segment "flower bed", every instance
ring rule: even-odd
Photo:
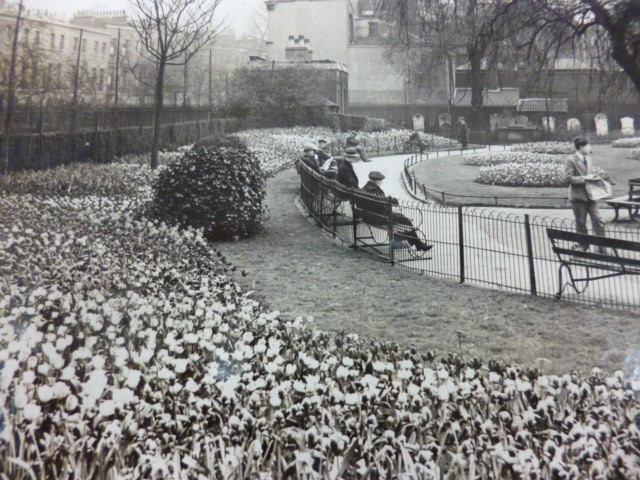
[[[640,148],[635,148],[631,151],[630,155],[630,158],[637,160],[640,160]]]
[[[451,356],[437,360],[432,353],[400,348],[392,343],[324,333],[307,327],[301,319],[285,321],[242,292],[223,272],[229,268],[199,234],[149,222],[137,215],[142,198],[106,199],[4,195],[0,202],[0,263],[4,280],[0,285],[0,414],[3,420],[0,436],[0,464],[7,478],[245,478],[355,478],[370,477],[469,478],[633,478],[639,474],[638,382],[632,383],[619,372],[609,377],[596,369],[588,376],[542,376],[532,369]]]
[[[629,137],[625,138],[622,138],[612,141],[612,147],[621,148],[635,148],[640,147],[640,137]]]
[[[540,153],[505,151],[498,152],[487,152],[465,155],[462,162],[464,165],[477,166],[488,166],[512,163],[525,164],[563,164],[565,159],[557,155],[544,154]]]
[[[575,148],[573,144],[568,142],[556,142],[551,141],[547,142],[533,142],[518,144],[516,144],[511,147],[511,151],[526,152],[549,154],[570,154],[575,152]]]
[[[480,183],[487,184],[509,186],[538,187],[562,187],[567,185],[564,176],[564,165],[555,163],[550,164],[538,163],[508,163],[490,166],[481,167],[476,181]],[[606,177],[607,174],[600,167],[594,167],[593,173]]]
[[[409,137],[414,131],[403,129],[392,129],[388,130],[375,132],[357,132],[357,135],[363,148],[369,152],[402,152],[404,143],[408,141]],[[432,149],[436,150],[449,149],[461,149],[460,142],[448,138],[429,133],[419,132],[421,140],[430,144]],[[344,145],[349,134],[345,132],[337,135],[340,145]]]

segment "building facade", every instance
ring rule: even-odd
[[[394,56],[386,41],[386,26],[376,13],[373,0],[268,0],[266,4],[268,16],[267,39],[267,52],[270,58],[277,61],[300,59],[298,52],[304,51],[304,60],[332,60],[346,65],[349,76],[348,100],[353,104],[391,104],[400,105],[415,101],[447,103],[442,88],[432,89],[427,93],[413,89],[403,66],[394,62]],[[446,76],[443,70],[443,86]]]

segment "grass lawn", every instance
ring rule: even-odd
[[[537,197],[532,199],[526,199],[500,200],[499,204],[508,206],[532,205],[550,207],[568,207],[563,200],[554,199],[554,197],[564,199],[567,193],[566,188],[514,187],[486,185],[474,182],[481,167],[462,165],[462,156],[452,156],[429,159],[415,166],[414,170],[417,180],[433,189],[457,195],[499,197],[515,196],[520,197]],[[594,144],[593,149],[593,156],[594,164],[606,170],[615,184],[613,188],[613,196],[619,196],[627,193],[627,183],[628,179],[640,176],[640,161],[631,159],[630,154],[631,149],[621,148],[614,148],[609,145],[602,145]],[[454,202],[468,204],[486,204],[488,200],[473,198],[455,197]]]

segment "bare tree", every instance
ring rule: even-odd
[[[472,124],[478,125],[480,121],[480,113],[483,100],[483,91],[486,86],[488,67],[498,64],[509,53],[509,49],[503,47],[509,40],[511,10],[517,2],[504,0],[483,1],[479,0],[378,0],[378,10],[390,25],[390,48],[397,52],[399,48],[406,54],[406,69],[413,68],[423,72],[441,70],[449,57],[463,54],[468,61],[471,92]]]
[[[151,167],[157,169],[164,96],[163,92],[165,72],[168,65],[184,65],[191,57],[214,41],[222,25],[214,22],[214,14],[222,0],[129,0],[135,9],[131,24],[139,36],[139,54],[157,65],[157,76],[155,85],[154,128],[151,155]]]
[[[520,0],[519,3],[528,7],[531,11],[529,25],[522,31],[527,32],[523,45],[531,56],[539,49],[549,52],[557,52],[569,48],[582,55],[582,59],[587,59],[601,67],[605,66],[612,58],[633,83],[636,89],[640,94],[640,2],[636,0]]]

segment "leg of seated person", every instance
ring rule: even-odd
[[[428,245],[421,240],[410,219],[403,215],[395,212],[391,213],[391,221],[396,225],[410,227],[405,229],[401,228],[397,229],[398,231],[397,236],[406,241],[411,245],[416,247],[417,250],[428,251],[434,246]]]

